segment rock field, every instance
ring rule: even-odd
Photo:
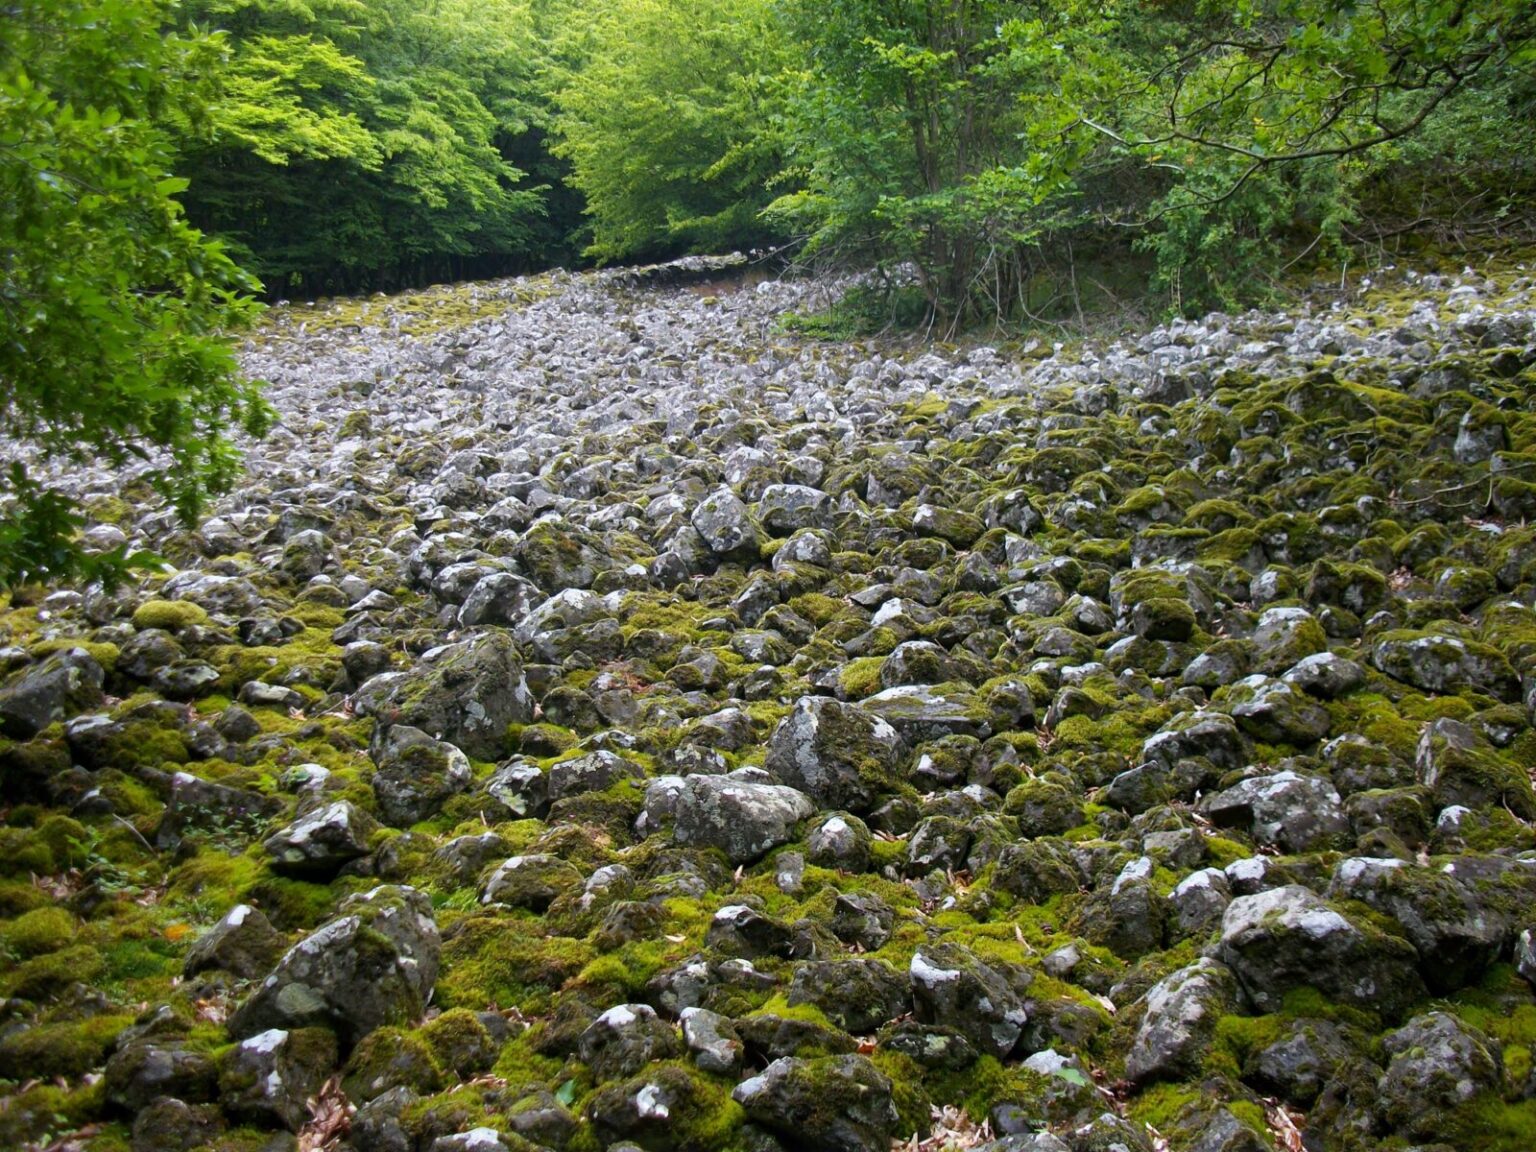
[[[835,284],[733,281],[731,267],[698,261],[658,269],[539,277],[276,310],[244,352],[282,421],[249,455],[247,481],[194,531],[145,506],[134,476],[81,471],[64,478],[90,510],[89,546],[150,546],[171,569],[121,591],[32,590],[0,603],[0,1147],[418,1152],[939,1152],[1529,1151],[1536,1140],[1536,275],[1514,261],[1449,276],[1390,271],[1282,314],[1213,316],[1106,343],[994,347],[807,339],[781,320],[824,307]]]

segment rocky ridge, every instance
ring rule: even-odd
[[[730,267],[703,261],[656,270],[542,277],[276,312],[243,354],[282,417],[271,439],[249,448],[247,484],[193,532],[137,509],[134,477],[84,471],[64,478],[87,502],[90,546],[151,546],[173,569],[130,590],[16,594],[0,616],[0,949],[0,1144],[99,1148],[609,1149],[867,1152],[933,1129],[927,1148],[1192,1150],[1526,1148],[1536,1142],[1536,794],[1536,411],[1536,284],[1520,265],[1449,275],[1399,274],[1286,314],[1211,316],[1103,345],[999,349],[799,339],[780,320],[823,305],[836,285],[732,282]]]

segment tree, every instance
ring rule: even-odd
[[[754,244],[772,235],[759,213],[771,198],[767,186],[781,171],[781,155],[774,124],[777,102],[774,81],[790,59],[790,42],[774,18],[772,0],[615,0],[575,5],[584,37],[578,65],[557,95],[557,154],[571,162],[571,182],[586,198],[592,238],[587,253],[603,260]]]
[[[0,426],[5,436],[0,483],[0,584],[72,576],[113,579],[136,561],[122,550],[105,556],[84,556],[73,537],[82,519],[72,501],[40,477],[50,466],[102,461],[112,465],[147,464],[146,479],[187,520],[197,517],[210,496],[230,488],[239,460],[227,434],[235,428],[259,435],[270,418],[256,385],[242,379],[225,332],[255,316],[255,281],[234,264],[221,246],[188,224],[175,198],[187,184],[171,174],[174,156],[162,124],[172,115],[195,121],[203,109],[203,77],[221,58],[221,44],[202,36],[162,35],[168,0],[12,0],[0,29],[0,244]]]
[[[1035,136],[1055,126],[1067,63],[1076,51],[1092,52],[1107,23],[1092,3],[1001,0],[791,0],[807,63],[793,85],[786,130],[790,163],[805,187],[774,202],[769,213],[794,227],[815,251],[844,262],[908,263],[916,272],[930,318],[943,329],[1007,310],[1026,279],[1025,252],[1054,224],[1073,169],[1065,150],[1037,147]]]
[[[243,262],[263,278],[274,295],[379,288],[490,270],[475,263],[527,254],[543,208],[540,189],[524,186],[523,173],[507,159],[513,140],[530,127],[533,20],[525,0],[441,0],[428,6],[408,0],[185,0],[182,20],[222,28],[230,38],[231,58],[207,122],[185,126],[179,170],[192,181],[186,202],[192,221],[230,241]]]

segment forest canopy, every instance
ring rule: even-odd
[[[1065,307],[1064,270],[1102,270],[1102,292],[1129,291],[1108,269],[1125,267],[1163,309],[1188,312],[1260,299],[1289,260],[1406,229],[1471,230],[1522,226],[1536,181],[1532,6],[1519,0],[1239,0],[1049,0],[125,0],[19,0],[17,13],[154,13],[167,44],[197,45],[197,99],[126,110],[112,93],[95,106],[142,113],[168,150],[187,223],[216,239],[273,297],[373,290],[581,262],[643,259],[755,246],[825,263],[913,271],[923,315],[952,325]]]

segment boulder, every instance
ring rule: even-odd
[[[949,943],[919,946],[911,961],[908,972],[918,1021],[953,1028],[983,1051],[1000,1059],[1007,1057],[1017,1043],[1028,1017],[1024,1002],[1001,973],[964,948]]]
[[[753,863],[775,847],[791,841],[798,823],[815,813],[816,805],[802,791],[734,775],[728,776],[691,776],[683,780],[669,798],[662,781],[653,781],[647,790],[645,820],[660,822],[662,805],[671,805],[674,841],[680,845],[719,848],[733,864]]]
[[[1145,996],[1145,1012],[1126,1059],[1126,1077],[1133,1081],[1182,1077],[1198,1073],[1220,1017],[1233,1011],[1238,988],[1232,973],[1225,965],[1205,957],[1194,964],[1173,973],[1157,983]]]
[[[378,823],[364,811],[347,800],[339,800],[311,811],[266,839],[263,844],[274,870],[304,879],[325,880],[334,877],[345,864],[369,854],[371,837],[378,829]]]
[[[774,1061],[763,1072],[739,1083],[731,1095],[744,1108],[748,1118],[810,1152],[888,1152],[898,1122],[891,1081],[865,1057],[856,1054],[812,1059],[783,1058]]]
[[[348,1048],[376,1028],[386,1025],[412,1025],[422,1016],[436,980],[440,942],[429,899],[411,887],[384,886],[344,900],[338,915],[289,949],[255,993],[230,1017],[229,1032],[239,1039],[272,1029],[305,1028],[318,1025],[332,1028]]]
[[[53,654],[37,664],[25,667],[0,688],[0,735],[21,740],[29,740],[51,725],[76,714],[98,708],[103,704],[105,674],[100,664],[83,648],[71,648]]]
[[[385,822],[395,827],[406,828],[435,816],[447,801],[468,788],[472,780],[471,766],[465,754],[452,744],[437,740],[418,729],[407,725],[397,725],[390,728],[376,757],[377,768],[371,781],[380,814]]]
[[[1198,809],[1218,827],[1238,827],[1250,833],[1258,843],[1292,853],[1309,852],[1343,844],[1352,829],[1337,791],[1329,779],[1284,770],[1244,780],[1230,788],[1202,799]]]
[[[508,725],[529,723],[534,717],[534,700],[523,676],[523,667],[511,638],[500,632],[491,632],[424,654],[418,667],[407,672],[388,672],[372,678],[354,694],[354,706],[359,713],[376,718],[382,725],[405,724],[452,744],[474,759],[495,760],[504,755]]]
[[[824,697],[801,697],[770,737],[765,767],[784,783],[805,793],[820,807],[866,813],[902,782],[908,748],[891,724],[859,706]]]
[[[1407,1007],[1427,994],[1417,970],[1415,952],[1405,941],[1349,919],[1306,888],[1288,884],[1232,900],[1222,921],[1221,959],[1231,968],[1248,1000],[1261,1012],[1279,1012],[1287,992],[1308,985],[1344,1003],[1379,1013],[1388,1020],[1400,1018]]]

